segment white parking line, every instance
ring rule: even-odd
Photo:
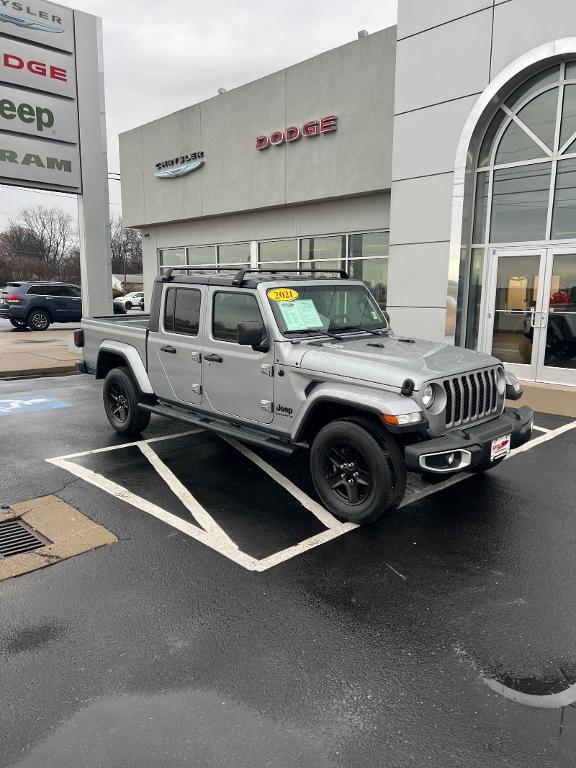
[[[293,496],[321,522],[327,529],[340,529],[344,524],[340,521],[314,500],[259,456],[244,445],[233,439],[227,438],[222,438],[227,442],[252,461]]]
[[[204,530],[216,537],[220,540],[225,541],[231,546],[237,549],[238,547],[214,520],[176,476],[152,449],[147,442],[142,441],[136,444],[140,450],[158,474],[186,507]]]
[[[359,528],[357,524],[340,522],[317,502],[250,449],[232,439],[223,438],[233,447],[259,467],[309,511],[326,527],[325,531],[262,559],[255,558],[243,552],[224,531],[149,446],[150,443],[182,437],[203,431],[195,428],[186,432],[48,459],[46,461],[71,473],[117,498],[151,515],[211,548],[250,571],[262,572]],[[194,516],[202,528],[167,511],[103,476],[69,460],[90,455],[119,450],[128,447],[138,447],[154,469]],[[421,491],[414,492],[401,503],[400,508],[405,507],[475,475],[474,473],[461,473]],[[511,451],[506,459],[531,449],[576,428],[575,420],[554,430],[541,429],[542,435]],[[405,581],[406,577],[389,564],[383,564]]]

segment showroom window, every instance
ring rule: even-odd
[[[385,308],[387,300],[389,236],[389,232],[370,232],[365,233],[318,236],[299,239],[276,241],[264,241],[259,243],[259,266],[282,269],[304,268],[334,270],[346,270],[353,278],[363,280],[374,294],[381,307]]]
[[[251,243],[222,244],[215,246],[192,246],[159,250],[159,267],[162,272],[169,267],[186,265],[212,267],[217,265],[233,269],[252,265],[272,269],[284,270],[306,268],[331,271],[346,270],[352,278],[363,280],[373,293],[381,307],[385,308],[387,304],[389,231],[375,231],[361,233],[326,235],[301,238],[264,240],[254,244],[258,257],[254,263],[251,259]]]
[[[534,75],[503,100],[488,126],[479,151],[477,160],[469,270],[467,277],[468,295],[466,346],[473,348],[477,345],[483,276],[488,246],[527,243],[542,243],[576,238],[576,62],[563,62]]]

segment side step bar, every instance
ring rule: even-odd
[[[287,456],[292,456],[297,450],[309,447],[307,443],[293,443],[281,438],[263,433],[249,427],[241,426],[202,414],[197,414],[191,411],[165,405],[159,405],[142,402],[137,405],[140,409],[162,416],[187,422],[206,430],[265,448]]]

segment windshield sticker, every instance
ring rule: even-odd
[[[288,288],[269,289],[267,296],[273,301],[280,302],[289,302],[298,299],[299,295],[295,290]]]
[[[283,301],[278,306],[285,324],[287,331],[303,331],[308,330],[323,329],[324,324],[315,306],[314,301],[309,299],[291,302]]]

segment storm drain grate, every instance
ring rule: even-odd
[[[5,558],[35,550],[44,546],[49,542],[42,538],[21,520],[13,520],[8,522],[0,524],[0,558]]]

